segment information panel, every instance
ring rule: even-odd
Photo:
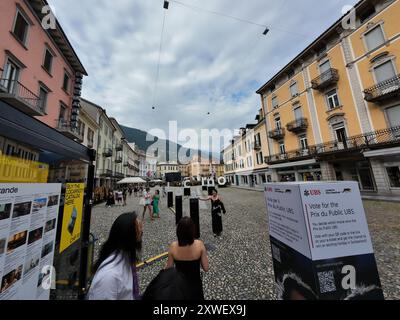
[[[0,184],[0,300],[48,300],[52,283],[53,262],[58,213],[60,200],[61,184]]]
[[[66,186],[65,200],[64,207],[63,219],[61,235],[60,247],[59,251],[62,252],[65,250],[80,238],[82,218],[83,212],[84,190],[85,185],[82,183],[68,183]]]
[[[269,231],[276,283],[279,297],[286,300],[309,299],[384,299],[373,250],[372,244],[357,182],[309,182],[307,183],[271,183],[265,185],[265,194],[269,225]]]

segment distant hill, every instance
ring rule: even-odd
[[[160,147],[158,151],[158,157],[160,161],[175,161],[178,157],[178,153],[182,152],[188,156],[190,151],[192,156],[198,155],[199,151],[185,148],[181,145],[167,140],[160,139],[151,135],[148,135],[148,133],[139,129],[121,126],[126,138],[129,143],[135,143],[139,149],[150,152],[150,154],[154,152],[154,145],[156,141],[158,146]]]
[[[176,160],[179,152],[182,152],[188,156],[190,151],[192,156],[199,155],[199,150],[188,149],[179,144],[177,144],[168,140],[164,140],[154,136],[150,135],[145,131],[120,125],[125,134],[126,139],[130,143],[135,143],[139,149],[146,151],[152,152],[153,151],[151,147],[156,141],[158,145],[163,146],[159,151],[158,157],[161,161],[165,159],[167,161],[172,160],[172,161]],[[215,159],[219,159],[221,155],[217,154],[209,154]],[[148,138],[150,141],[145,140]]]

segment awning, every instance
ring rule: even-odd
[[[315,164],[318,162],[314,159],[308,159],[310,160],[306,160],[295,162],[287,162],[279,164],[274,165],[270,165],[269,168],[271,169],[290,168],[299,166],[303,166]]]
[[[121,180],[118,182],[116,183],[119,184],[129,184],[142,183],[146,183],[146,181],[139,177],[128,177],[130,178],[125,178]]]

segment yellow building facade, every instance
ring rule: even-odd
[[[400,0],[387,1],[379,0],[366,0],[359,2],[349,15],[340,19],[256,92],[261,98],[267,134],[264,141],[266,145],[266,161],[271,181],[355,180],[359,182],[361,190],[389,194],[400,193],[400,25],[397,20],[400,15]],[[243,169],[233,161],[226,166],[236,173]],[[243,140],[239,138],[233,144],[232,149]]]

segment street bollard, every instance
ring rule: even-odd
[[[189,188],[184,188],[184,196],[189,196],[190,198],[191,193],[191,189]]]
[[[195,234],[195,238],[198,239],[200,238],[200,231],[199,212],[199,199],[195,198],[194,199],[190,199],[190,216],[194,223],[196,227]]]
[[[182,217],[183,213],[183,209],[182,196],[176,196],[175,199],[175,211],[176,225],[178,224]]]
[[[172,208],[173,206],[173,192],[168,192],[167,204],[168,208]]]
[[[216,190],[215,186],[209,186],[208,189],[208,195],[211,196],[213,191]]]

